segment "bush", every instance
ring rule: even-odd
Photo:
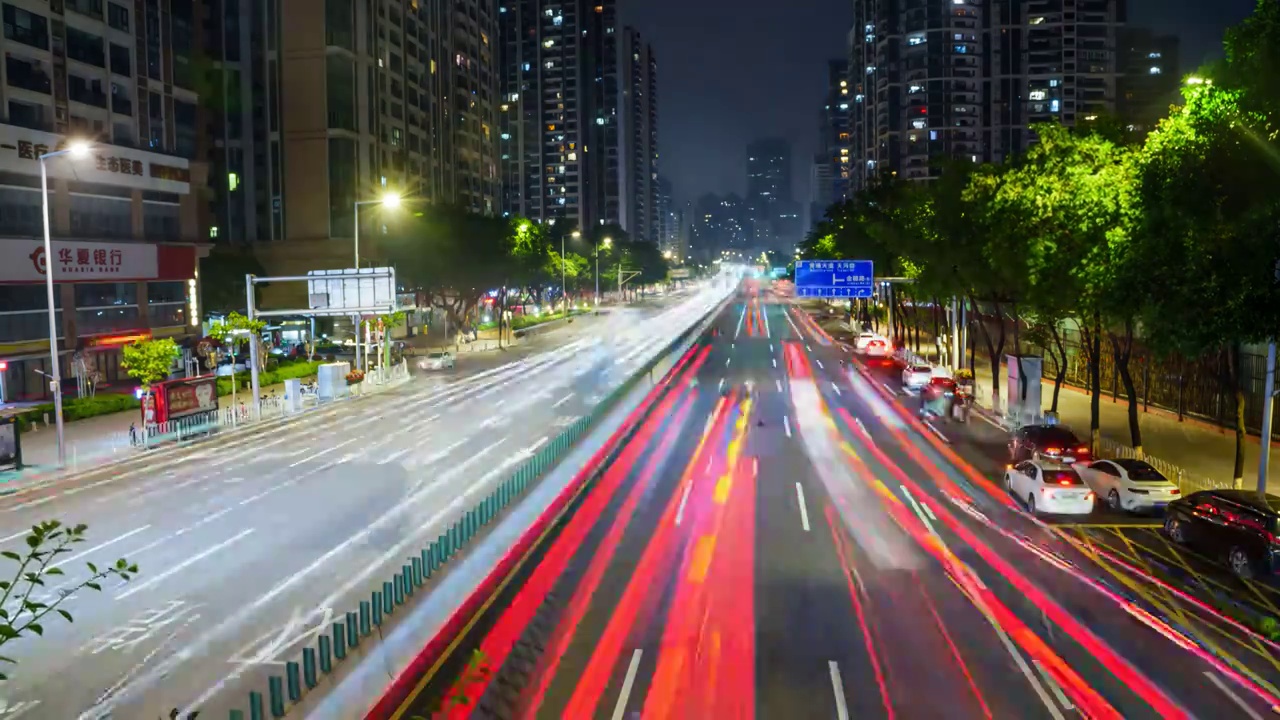
[[[317,375],[317,368],[321,363],[302,360],[279,363],[276,370],[261,373],[259,381],[261,387],[277,384],[289,379],[300,378],[309,378]],[[251,373],[247,372],[236,373],[237,392],[249,390],[251,383]],[[226,396],[231,394],[231,376],[218,377],[217,383],[219,396]]]
[[[118,394],[106,394],[90,397],[65,399],[63,405],[64,421],[73,421],[140,408],[140,401],[132,395]],[[19,414],[18,421],[24,430],[29,430],[34,421],[43,421],[46,412],[52,420],[54,409],[53,403],[44,403],[33,407]]]

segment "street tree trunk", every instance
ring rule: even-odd
[[[1114,361],[1126,393],[1128,403],[1127,412],[1131,443],[1140,458],[1143,450],[1138,406],[1139,398],[1130,367],[1134,342],[1134,331],[1132,319],[1125,322],[1123,336],[1111,335]]]
[[[1233,486],[1237,488],[1243,488],[1243,480],[1246,442],[1247,436],[1245,422],[1245,399],[1243,386],[1241,380],[1241,347],[1239,343],[1233,342],[1228,346],[1226,379],[1228,384],[1228,390],[1234,399],[1234,413],[1236,442],[1235,449],[1233,476]]]
[[[1054,362],[1054,384],[1050,412],[1057,414],[1061,388],[1065,380],[1068,364],[1068,358],[1059,328],[1056,323],[1049,326],[1049,331],[1052,347],[1046,348]]]
[[[1020,319],[1020,314],[1017,302],[1015,300],[1011,305],[1011,310],[1013,326],[1015,360],[1017,364],[1018,374],[1018,391],[1016,398],[1020,404],[1027,393],[1028,385],[1023,360],[1023,353],[1021,344]]]
[[[1101,437],[1100,430],[1100,403],[1101,399],[1100,376],[1101,339],[1102,334],[1100,313],[1095,310],[1092,320],[1092,327],[1086,339],[1089,346],[1089,370],[1091,391],[1090,402],[1090,429],[1091,449],[1095,457],[1099,454]]]
[[[999,333],[994,339],[986,321],[987,315],[978,310],[978,304],[971,296],[970,301],[980,330],[987,348],[992,371],[992,394],[991,409],[997,413],[1001,412],[1000,393],[1001,382],[1000,378],[1001,358],[1003,353],[1006,337],[1001,308],[999,303],[994,303],[995,314],[998,320]]]

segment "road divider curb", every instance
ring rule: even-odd
[[[382,635],[381,626],[434,578],[496,519],[566,455],[568,451],[670,357],[696,338],[731,298],[719,302],[594,407],[588,415],[577,419],[452,524],[416,556],[410,556],[400,569],[353,612],[349,612],[300,651],[296,659],[283,665],[285,675],[269,674],[265,693],[256,690],[248,692],[248,710],[230,709],[230,720],[277,720],[285,717],[329,676],[340,670],[341,663],[364,639],[373,642]],[[388,688],[366,717],[386,717],[414,691],[419,679],[442,658],[534,547],[589,483],[607,457],[621,447],[653,405],[664,386],[656,382],[651,391],[516,542]],[[313,671],[299,673],[299,662]]]

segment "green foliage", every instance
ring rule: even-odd
[[[13,564],[11,574],[3,574],[0,583],[0,649],[6,643],[33,635],[43,636],[47,620],[60,618],[71,624],[73,616],[61,606],[68,599],[86,590],[101,592],[103,582],[113,577],[127,583],[139,572],[138,566],[121,557],[109,566],[100,567],[91,562],[84,563],[88,574],[87,578],[49,588],[47,579],[65,577],[66,573],[60,566],[63,557],[85,542],[86,525],[67,526],[57,521],[44,521],[32,527],[25,539],[26,548],[23,552],[3,551],[0,555]],[[0,654],[0,663],[14,665],[18,661]],[[7,680],[7,674],[0,672],[0,680]]]
[[[231,312],[223,320],[212,323],[209,330],[209,336],[230,347],[238,349],[259,333],[265,326],[265,322],[257,319],[252,320],[237,312]]]
[[[260,387],[265,387],[283,382],[288,379],[308,379],[316,376],[321,362],[315,362],[299,360],[291,362],[278,364],[277,369],[260,373],[259,379]],[[226,376],[216,379],[218,396],[226,396],[231,394],[232,378]],[[251,381],[251,376],[247,373],[242,373],[235,377],[237,392],[249,388]]]
[[[174,364],[181,355],[181,350],[172,338],[159,338],[161,339],[142,340],[123,347],[123,356],[122,365],[130,377],[139,380],[144,390],[149,390],[150,386],[166,380],[171,373]]]
[[[137,410],[140,406],[140,402],[133,394],[103,394],[90,397],[80,397],[63,399],[63,416],[66,421],[78,420],[130,410]],[[42,403],[25,410],[18,415],[18,421],[23,430],[29,430],[35,421],[43,422],[46,413],[52,421],[55,406],[51,403]]]

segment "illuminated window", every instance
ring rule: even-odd
[[[1042,90],[1032,90],[1029,94],[1029,100],[1037,101],[1046,99],[1047,95],[1046,91]]]

